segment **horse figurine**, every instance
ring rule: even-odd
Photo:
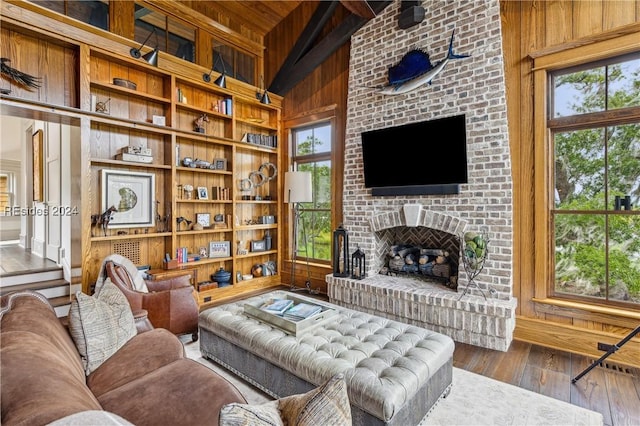
[[[200,117],[195,120],[194,121],[194,131],[200,133],[205,133],[205,130],[204,123],[208,123],[209,121],[207,114],[201,114]]]
[[[106,238],[107,235],[107,228],[109,223],[113,218],[113,213],[117,212],[117,210],[115,206],[110,206],[105,212],[101,213],[97,223],[101,225],[103,230],[103,233]]]

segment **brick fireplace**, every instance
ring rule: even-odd
[[[515,320],[516,301],[513,297],[512,278],[512,185],[500,23],[499,1],[441,1],[428,3],[424,22],[403,31],[396,25],[401,2],[395,2],[352,36],[344,161],[344,226],[348,231],[352,252],[358,246],[366,253],[368,264],[366,280],[354,280],[327,276],[329,297],[335,303],[424,326],[449,335],[458,341],[506,351],[511,341]],[[462,184],[459,194],[407,196],[375,196],[364,186],[360,132],[461,114],[466,115],[468,183]],[[467,231],[486,231],[489,239],[488,259],[482,272],[475,280],[479,288],[472,288],[463,296],[469,282],[463,267],[459,267],[457,290],[401,276],[393,277],[378,274],[392,235],[405,227],[436,233],[452,240]],[[385,85],[388,71],[411,48],[424,48],[434,63],[445,57],[451,32],[455,28],[454,51],[471,57],[450,62],[432,82],[404,95],[379,95],[371,87]],[[430,161],[428,154],[430,143],[446,143],[446,135],[416,135],[415,150],[406,155],[425,155],[425,167],[440,167],[437,162]]]

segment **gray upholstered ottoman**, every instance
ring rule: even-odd
[[[203,356],[216,362],[240,375],[276,398],[309,391],[339,372],[345,373],[354,424],[367,426],[376,424],[409,426],[418,424],[437,401],[448,393],[452,378],[453,340],[447,336],[414,326],[333,305],[295,294],[297,298],[330,306],[338,313],[316,327],[297,336],[293,336],[245,314],[243,305],[277,297],[285,297],[292,294],[279,291],[208,309],[199,314],[200,346]]]

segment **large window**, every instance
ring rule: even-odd
[[[550,206],[552,241],[553,282],[551,292],[556,296],[616,304],[640,303],[640,52],[549,72],[549,119],[547,125],[551,133],[551,140],[553,201]]]
[[[254,85],[257,83],[256,78],[256,59],[254,55],[241,51],[220,41],[212,39],[213,46],[214,70],[221,73],[225,71],[227,76],[232,77],[238,80]]]
[[[152,48],[157,46],[160,51],[166,52],[177,57],[191,62],[195,62],[195,38],[196,32],[195,27],[190,26],[183,22],[138,4],[135,4],[135,40],[139,43],[143,43],[155,29],[156,33],[148,39],[146,46]]]
[[[81,1],[75,0],[68,0],[64,1],[58,0],[47,0],[45,1],[36,1],[38,5],[78,20],[87,23],[104,30],[109,30],[109,5],[107,0],[85,0]]]
[[[292,130],[293,156],[292,160],[296,170],[312,172],[313,201],[309,203],[302,203],[300,219],[297,238],[298,256],[317,262],[329,262],[331,258],[331,240],[332,236],[331,221],[332,197],[332,166],[331,155],[333,143],[332,138],[333,133],[331,122],[324,122],[298,128]]]

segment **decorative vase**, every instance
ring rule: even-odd
[[[214,281],[218,283],[218,287],[222,287],[230,285],[231,273],[227,271],[222,267],[221,267],[217,272],[211,275],[211,280]]]

